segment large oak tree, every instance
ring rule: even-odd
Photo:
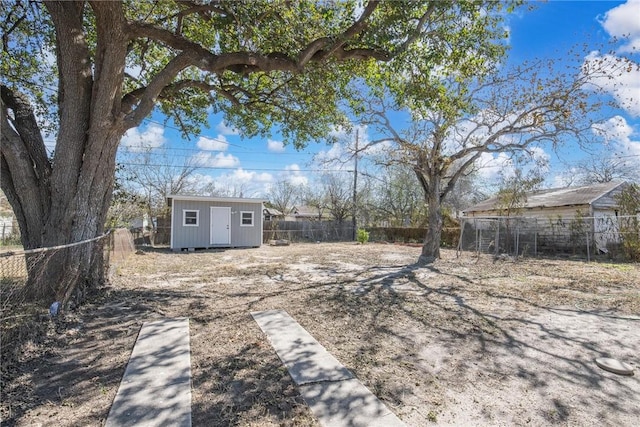
[[[285,139],[298,145],[326,134],[330,125],[342,124],[341,101],[350,102],[359,87],[354,80],[379,88],[387,85],[394,94],[404,90],[403,80],[436,69],[454,69],[465,75],[501,54],[498,2],[405,1],[401,2],[167,0],[161,1],[51,1],[7,0],[0,3],[2,41],[1,130],[2,141],[1,170],[2,188],[15,211],[25,249],[63,245],[101,236],[112,193],[116,152],[124,132],[138,125],[157,108],[186,132],[197,132],[211,111],[223,113],[227,121],[248,136],[267,132],[277,123]],[[100,245],[85,245],[44,255],[30,265],[26,296],[34,300],[65,302],[104,279]],[[47,152],[42,134],[45,128],[56,136],[53,154]]]

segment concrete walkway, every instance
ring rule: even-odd
[[[287,368],[292,378],[299,388],[301,394],[323,426],[332,427],[400,427],[406,425],[398,418],[347,369],[336,359],[302,327],[283,310],[270,310],[259,312],[251,312],[252,316],[269,339],[277,354]]]
[[[189,319],[181,319],[164,319],[143,324],[106,422],[105,427],[141,426],[145,427],[168,426],[191,427],[191,382],[190,357]]]

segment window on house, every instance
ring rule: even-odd
[[[253,226],[254,224],[254,212],[252,211],[242,211],[241,214],[241,226]]]
[[[199,222],[199,211],[197,210],[183,210],[183,226],[198,226]]]

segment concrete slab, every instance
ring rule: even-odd
[[[189,320],[184,318],[178,319],[164,319],[143,324],[106,422],[105,427],[141,426],[145,427],[170,426],[191,427],[191,383],[190,358]]]
[[[302,327],[283,310],[270,310],[261,312],[252,312],[251,314],[260,327],[267,335],[278,356],[287,368],[294,382],[299,385],[323,381],[336,381],[354,378],[353,374],[336,359]]]
[[[322,425],[336,427],[341,426],[360,427],[402,427],[406,425],[398,418],[374,395],[358,379],[352,379],[336,382],[327,382],[303,385],[299,387],[302,396]]]
[[[291,376],[298,386],[302,396],[323,426],[332,427],[401,427],[406,425],[398,418],[349,371],[292,318],[283,310],[270,310],[261,312],[252,312],[251,314],[268,338],[279,357],[288,369]]]

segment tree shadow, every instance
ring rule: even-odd
[[[410,363],[426,378],[446,379],[445,384],[463,390],[482,376],[507,386],[517,377],[529,391],[534,391],[544,406],[529,408],[548,422],[565,423],[580,405],[597,405],[603,408],[598,417],[605,424],[617,424],[618,414],[640,419],[640,406],[632,404],[638,393],[637,381],[603,371],[594,364],[595,357],[637,356],[637,341],[627,338],[626,331],[640,323],[640,318],[601,311],[589,311],[536,303],[517,296],[503,295],[490,291],[482,292],[482,297],[492,299],[499,307],[482,304],[479,297],[466,288],[476,282],[465,276],[442,271],[435,266],[424,267],[416,264],[397,269],[376,268],[363,271],[356,283],[336,287],[330,292],[309,296],[309,307],[325,307],[325,316],[351,316],[368,323],[367,334],[359,339],[363,344],[353,360],[358,365],[358,354],[366,354],[370,359],[379,360],[384,357],[384,342],[395,342],[402,348],[394,353],[405,362]],[[429,286],[429,274],[452,278],[451,285]],[[406,331],[399,323],[404,316],[417,326],[417,330]],[[430,351],[445,353],[445,357],[428,355]],[[521,311],[505,308],[521,306]],[[434,363],[440,365],[440,370],[432,368]]]
[[[407,411],[408,396],[420,401],[419,408],[431,406],[421,393],[438,384],[457,392],[469,387],[510,387],[515,379],[536,397],[527,411],[547,423],[571,423],[578,406],[597,405],[601,424],[616,424],[617,414],[640,417],[640,409],[632,405],[639,389],[634,377],[621,377],[598,370],[593,361],[594,357],[637,354],[637,344],[619,337],[624,328],[634,327],[640,319],[612,312],[583,310],[536,303],[519,296],[501,294],[486,286],[479,290],[474,279],[433,266],[377,266],[356,270],[331,264],[295,276],[264,270],[251,286],[241,284],[227,288],[218,286],[214,276],[203,290],[175,283],[174,287],[122,289],[114,288],[84,307],[78,316],[61,321],[43,354],[24,355],[22,374],[30,377],[33,387],[25,382],[2,392],[13,412],[2,421],[15,426],[23,415],[54,407],[73,405],[79,413],[85,400],[102,402],[76,419],[81,425],[100,425],[105,421],[142,322],[168,316],[188,316],[191,320],[193,425],[242,425],[266,418],[278,425],[312,425],[316,423],[296,386],[249,312],[274,308],[285,309],[330,351],[337,350],[336,357],[394,411]],[[481,408],[485,423],[491,423],[491,407]],[[320,272],[320,280],[306,281],[305,275]],[[218,342],[224,349],[207,354]],[[495,305],[480,304],[481,298],[489,298]],[[516,399],[508,392],[506,399]]]

